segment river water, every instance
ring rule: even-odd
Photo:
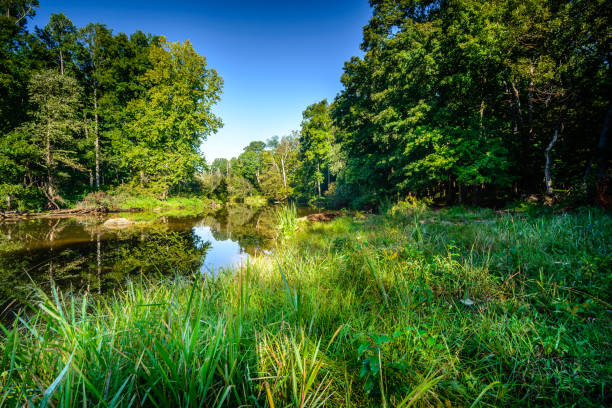
[[[128,214],[116,214],[100,217],[42,218],[0,222],[0,316],[36,295],[37,288],[49,293],[52,284],[63,291],[73,293],[105,293],[121,286],[130,278],[142,278],[153,280],[178,274],[216,274],[219,270],[244,262],[248,257],[268,251],[273,247],[275,219],[274,207],[233,206],[204,216],[175,216],[149,212]],[[129,219],[133,222],[128,226],[111,228],[103,226],[106,219],[121,216]],[[300,214],[308,213],[309,209],[300,209]]]

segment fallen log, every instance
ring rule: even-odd
[[[343,214],[340,212],[336,212],[338,211],[333,212],[329,211],[331,212],[327,212],[311,214],[305,217],[305,219],[309,221],[320,222],[324,222],[331,221],[336,218],[341,216]]]
[[[115,208],[117,209],[109,209],[105,207],[89,207],[87,208],[82,208],[64,209],[47,211],[47,212],[36,213],[13,211],[0,212],[0,219],[14,219],[37,218],[43,218],[66,217],[92,215],[98,215],[110,213],[129,212],[141,212],[144,210],[139,208],[127,209]]]

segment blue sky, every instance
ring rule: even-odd
[[[243,0],[163,1],[126,0],[122,1],[40,0],[40,7],[30,26],[45,26],[51,13],[64,12],[79,28],[90,22],[104,23],[115,32],[131,33],[139,29],[145,32],[165,36],[171,41],[191,40],[197,53],[207,56],[209,67],[216,68],[225,81],[222,100],[214,111],[224,120],[224,127],[216,134],[210,136],[203,146],[204,154],[210,163],[215,157],[236,157],[251,140],[265,140],[275,135],[284,135],[299,127],[302,112],[307,105],[324,98],[332,99],[341,89],[340,78],[344,62],[354,55],[361,55],[359,47],[362,37],[362,27],[368,22],[371,12],[367,0],[247,1]]]

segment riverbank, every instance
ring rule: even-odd
[[[82,201],[75,204],[70,208],[37,212],[21,211],[0,211],[0,220],[7,219],[39,218],[54,217],[70,217],[84,215],[101,215],[111,213],[121,213],[151,211],[171,215],[201,215],[217,210],[226,205],[243,204],[255,207],[265,206],[268,202],[262,197],[256,196],[244,198],[243,203],[222,203],[206,197],[170,197],[166,199],[160,199],[148,196],[117,195],[117,197],[105,195],[101,195],[97,197],[87,197]]]
[[[298,231],[290,232],[270,256],[258,258],[239,269],[222,271],[214,276],[169,279],[154,286],[142,280],[128,285],[120,294],[95,299],[58,295],[35,308],[35,314],[2,330],[0,345],[0,400],[10,406],[53,401],[56,406],[127,406],[131,404],[166,406],[322,406],[480,406],[606,406],[609,402],[612,367],[609,361],[611,324],[612,217],[596,209],[584,208],[570,214],[518,215],[454,208],[431,211],[422,206],[399,204],[382,216],[360,215],[339,218],[327,223],[301,222]]]

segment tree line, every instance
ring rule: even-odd
[[[563,196],[586,201],[612,199],[609,170],[612,79],[610,72],[612,28],[610,20],[611,9],[604,0],[370,0],[373,15],[363,30],[362,55],[345,63],[341,90],[333,100],[315,102],[304,110],[300,128],[288,135],[250,143],[238,157],[216,160],[208,167],[198,146],[223,124],[210,110],[219,99],[223,80],[188,43],[169,43],[162,37],[137,32],[129,36],[114,32],[100,23],[77,28],[63,14],[53,15],[46,27],[27,32],[26,25],[38,1],[16,0],[4,3],[0,19],[2,42],[0,75],[0,208],[35,202],[50,207],[61,206],[63,201],[103,187],[128,185],[163,198],[171,194],[191,192],[226,200],[258,194],[275,201],[294,199],[337,206],[375,207],[387,201],[411,195],[448,203],[496,204],[531,195]]]
[[[611,7],[603,0],[370,0],[374,15],[363,30],[362,49],[366,55],[346,62],[341,80],[344,87],[333,103],[335,138],[346,160],[337,180],[344,201],[357,196],[359,203],[369,204],[382,198],[412,194],[451,202],[505,201],[529,194],[564,192],[575,196],[592,194],[597,179],[610,186],[608,162],[610,147],[607,140],[612,112],[610,63],[612,31],[610,21]]]
[[[103,24],[92,23],[78,29],[64,14],[53,14],[45,27],[28,31],[27,24],[38,6],[38,0],[10,0],[0,5],[0,208],[57,208],[68,205],[88,192],[123,184],[131,189],[142,189],[161,198],[173,193],[193,190],[196,176],[206,165],[200,148],[201,142],[223,124],[210,110],[220,97],[223,81],[214,69],[208,68],[206,58],[197,54],[189,42],[171,43],[161,36],[155,36],[138,31],[130,35],[115,33]]]
[[[254,155],[249,146],[242,155],[216,167],[233,169],[269,197],[292,197],[342,206],[372,207],[410,194],[449,203],[499,203],[535,194],[560,196],[591,201],[597,190],[611,189],[608,159],[610,151],[608,136],[612,113],[610,64],[612,31],[610,23],[611,7],[603,0],[560,1],[556,0],[370,0],[373,15],[363,30],[362,55],[346,62],[341,80],[343,87],[331,104],[323,100],[305,108],[301,129],[285,139],[292,150],[286,184],[275,159],[275,146]],[[267,187],[260,180],[269,171],[277,179]]]

